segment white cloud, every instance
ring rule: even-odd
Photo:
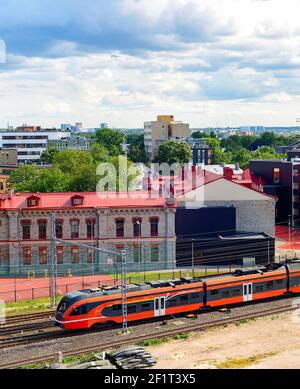
[[[18,124],[30,120],[35,123],[50,126],[65,122],[83,121],[87,126],[96,126],[101,121],[107,121],[118,126],[142,126],[144,120],[150,120],[160,113],[174,113],[178,119],[190,121],[193,126],[253,124],[280,124],[293,125],[299,113],[300,82],[299,78],[300,60],[300,38],[299,27],[300,1],[291,0],[287,3],[277,0],[264,1],[244,0],[118,0],[112,2],[97,1],[88,3],[83,8],[81,0],[65,1],[58,9],[56,0],[48,1],[42,6],[40,2],[28,0],[26,10],[17,13],[12,20],[8,15],[15,10],[16,1],[7,1],[0,5],[0,33],[11,34],[7,64],[0,64],[0,127],[8,121]],[[18,38],[18,31],[30,31],[27,35]],[[41,38],[42,42],[33,43]]]

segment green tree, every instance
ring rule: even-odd
[[[107,162],[110,157],[110,155],[108,149],[102,145],[101,145],[97,143],[97,144],[92,145],[91,152],[92,158],[94,163]]]
[[[155,162],[163,163],[167,163],[171,165],[175,163],[180,163],[178,164],[183,165],[189,163],[192,158],[192,152],[190,146],[185,142],[178,142],[174,140],[169,140],[169,141],[162,143],[159,148],[157,156],[155,159]]]
[[[41,169],[40,169],[35,165],[24,165],[15,170],[11,175],[9,179],[9,184],[13,187],[16,192],[33,192],[35,191],[34,184],[39,178],[41,173]]]
[[[105,128],[106,129],[101,129],[97,130],[96,135],[97,142],[102,145],[108,149],[111,156],[117,156],[122,154],[122,149],[121,144],[126,142],[125,141],[125,137],[123,133],[121,131],[109,129]]]
[[[68,175],[64,174],[59,168],[55,167],[49,169],[42,169],[40,175],[37,180],[33,184],[34,192],[48,193],[55,192],[66,192],[70,190],[69,183],[69,179]]]
[[[76,192],[95,192],[96,190],[97,183],[99,179],[99,178],[96,173],[96,165],[92,163],[84,165],[80,166],[75,175],[74,175],[70,178],[69,191]]]
[[[196,131],[192,133],[192,138],[196,139],[200,139],[205,137],[208,136],[204,133],[199,131]]]
[[[78,170],[81,166],[91,164],[93,161],[93,157],[91,153],[85,151],[71,150],[64,150],[55,155],[53,159],[53,165],[59,168],[63,173],[71,175],[75,175]]]
[[[40,158],[40,161],[46,164],[52,164],[55,156],[59,153],[59,150],[56,149],[52,147],[49,147],[43,152]]]
[[[242,169],[244,169],[248,168],[249,164],[249,161],[252,159],[251,152],[244,148],[239,147],[232,155],[232,162],[236,163],[240,163],[239,164]]]
[[[136,163],[146,163],[148,160],[147,155],[145,150],[144,139],[144,135],[142,134],[131,134],[127,136],[126,142],[130,145],[129,148],[128,158],[133,162]]]

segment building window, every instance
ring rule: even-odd
[[[64,247],[60,246],[56,249],[57,251],[56,253],[57,257],[57,264],[63,264],[63,248]]]
[[[280,181],[280,168],[274,168],[273,173],[273,182],[275,183],[279,183]]]
[[[142,262],[141,261],[141,249],[140,245],[135,245],[133,251],[133,255],[134,263]]]
[[[61,239],[63,238],[63,221],[61,220],[56,220],[56,238]]]
[[[31,265],[31,248],[29,247],[24,247],[23,250],[23,264],[26,265]]]
[[[31,223],[30,221],[23,221],[21,222],[22,224],[22,232],[23,240],[30,240]]]
[[[39,239],[46,239],[47,235],[47,221],[45,220],[40,220],[39,222],[38,220],[38,225]]]
[[[96,220],[92,218],[90,219],[86,219],[87,231],[87,238],[95,238],[95,228]]]
[[[39,250],[39,262],[41,265],[46,264],[47,264],[47,247],[40,247]]]
[[[117,245],[116,248],[116,262],[121,263],[122,261],[122,251],[124,250],[125,246],[123,245]]]
[[[150,219],[150,229],[151,237],[157,237],[158,235],[158,228],[159,218],[155,217],[151,218]]]
[[[79,237],[79,227],[80,221],[78,219],[74,219],[70,221],[71,225],[71,238],[74,239],[78,239]]]
[[[40,199],[38,197],[32,196],[33,197],[29,197],[27,203],[28,207],[34,207],[39,205],[39,203]]]
[[[133,224],[133,236],[136,237],[141,237],[142,220],[141,218],[135,218],[132,220]]]
[[[124,237],[124,226],[125,222],[124,219],[116,219],[116,236],[119,237]]]
[[[74,264],[78,264],[79,262],[79,248],[77,247],[72,247],[71,250],[71,263]]]
[[[87,252],[87,263],[92,264],[94,263],[94,250],[92,249],[88,249]]]
[[[71,202],[73,206],[83,205],[83,199],[85,199],[81,196],[74,196],[73,198],[72,196]]]
[[[152,246],[151,249],[151,262],[159,262],[159,246]]]

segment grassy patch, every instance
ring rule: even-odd
[[[42,299],[28,300],[24,301],[12,302],[6,304],[6,312],[7,316],[11,316],[29,313],[40,312],[49,310],[50,304],[50,299],[48,298],[40,298]],[[59,301],[61,297],[58,297],[58,301]]]
[[[260,354],[246,358],[230,358],[224,361],[220,362],[216,362],[214,365],[219,369],[241,369],[247,367],[264,359],[268,357],[270,357],[276,355],[276,353],[270,353],[266,354]]]
[[[97,353],[91,353],[84,355],[67,357],[63,358],[63,364],[73,364],[89,362],[95,359],[95,354]]]
[[[130,282],[135,283],[144,283],[145,280],[147,282],[152,281],[161,280],[165,280],[183,277],[192,276],[192,271],[186,272],[188,271],[182,271],[181,274],[178,270],[173,272],[146,272],[145,278],[143,273],[129,273],[128,276]],[[203,272],[195,272],[195,276],[198,277],[202,277],[206,275],[205,272],[201,271]],[[207,275],[214,274],[216,273],[216,271],[214,272],[207,272]]]
[[[142,342],[138,344],[143,347],[156,346],[169,342],[173,340],[186,340],[189,336],[191,334],[184,332],[183,332],[171,337],[166,337],[159,339],[148,339]]]
[[[254,322],[258,319],[254,318],[250,318],[248,319],[243,319],[236,322],[235,325],[238,326],[249,323]]]
[[[25,370],[40,369],[44,369],[48,366],[45,364],[27,364],[29,365],[25,365],[19,368],[21,370]]]

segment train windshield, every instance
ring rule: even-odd
[[[63,313],[67,310],[68,306],[68,300],[65,298],[63,298],[60,302],[58,306],[57,311]]]

